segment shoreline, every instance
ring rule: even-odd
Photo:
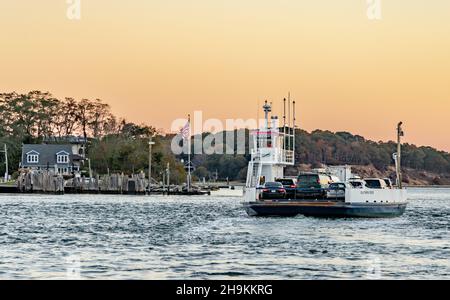
[[[26,192],[21,192],[16,186],[6,185],[0,184],[0,195],[10,195],[14,194],[27,195],[78,195],[84,194],[95,195],[132,195],[140,196],[163,195],[167,193],[161,192],[140,193],[128,192],[123,192],[121,193],[117,192],[95,191],[71,192],[46,192],[42,191]],[[406,189],[450,189],[450,185],[412,185],[410,186],[405,186]],[[186,193],[180,192],[171,192],[167,195],[175,195],[198,196],[204,196],[211,195],[211,191],[207,192]],[[244,186],[236,182],[227,187],[224,183],[224,185],[217,184],[218,189],[231,189],[231,187],[240,188]]]
[[[430,188],[443,189],[450,188],[450,185],[413,185],[411,186],[404,186],[407,188]]]

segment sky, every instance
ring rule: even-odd
[[[256,118],[258,107],[266,99],[274,103],[275,112],[281,112],[281,100],[290,92],[298,107],[298,125],[305,130],[324,129],[335,131],[348,131],[376,141],[395,139],[397,121],[404,121],[405,142],[450,150],[450,0],[381,0],[381,19],[369,19],[367,0],[141,0],[81,0],[81,16],[80,20],[68,18],[66,0],[0,0],[0,92],[40,90],[52,92],[56,97],[99,98],[110,104],[115,115],[137,123],[144,123],[169,131],[172,121],[195,111],[203,111],[203,118],[236,119]]]

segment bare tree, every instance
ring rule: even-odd
[[[78,105],[77,101],[73,98],[65,98],[60,104],[58,108],[58,112],[55,117],[54,127],[53,132],[60,137],[73,135],[76,130],[79,126],[79,122]]]
[[[112,120],[113,116],[110,111],[110,107],[108,104],[104,103],[99,99],[97,99],[91,103],[90,120],[88,123],[88,125],[94,138],[98,138],[102,136],[108,123]]]
[[[92,115],[93,103],[89,100],[87,99],[83,99],[78,103],[77,108],[77,117],[84,139],[86,140],[88,136],[89,125],[92,121]]]
[[[59,100],[55,98],[48,92],[33,91],[28,94],[29,100],[33,103],[35,118],[35,128],[36,134],[38,138],[42,138],[49,137],[53,135],[53,129],[56,118],[59,112],[59,108],[61,105]]]

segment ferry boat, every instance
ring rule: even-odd
[[[398,149],[394,157],[397,167],[397,187],[382,189],[376,189],[365,186],[358,188],[351,188],[351,184],[345,191],[345,197],[340,199],[328,199],[326,194],[320,197],[310,198],[294,196],[285,196],[266,199],[263,195],[266,190],[265,184],[284,177],[284,168],[295,165],[295,148],[296,141],[295,132],[296,128],[295,103],[288,100],[288,114],[286,118],[286,98],[284,104],[283,125],[277,116],[270,116],[273,106],[266,101],[264,107],[265,121],[261,128],[252,132],[251,159],[249,163],[244,198],[244,208],[249,216],[291,216],[302,215],[316,217],[347,218],[372,218],[395,217],[403,215],[407,206],[407,190],[402,188],[401,182],[400,159],[401,155],[400,138],[403,134],[400,123],[398,127]]]

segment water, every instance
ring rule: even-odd
[[[241,198],[233,196],[211,197],[178,197],[88,196],[0,195],[0,279],[251,279],[446,279],[450,279],[450,189],[411,189],[410,194],[411,202],[405,216],[394,219],[355,219],[337,220],[308,218],[300,216],[295,218],[249,218],[240,205]]]

